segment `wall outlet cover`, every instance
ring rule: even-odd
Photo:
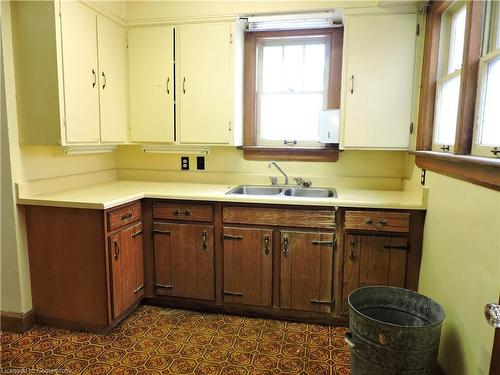
[[[203,156],[197,156],[197,170],[205,170],[205,157]]]
[[[185,156],[181,157],[181,170],[189,170],[189,157]]]

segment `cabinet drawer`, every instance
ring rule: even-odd
[[[155,202],[153,205],[153,218],[158,219],[178,220],[187,221],[202,221],[209,222],[213,221],[213,206],[205,204],[193,204],[171,203]]]
[[[335,228],[335,211],[325,210],[300,209],[272,208],[235,207],[234,207],[223,207],[223,223],[264,225],[285,226],[292,227],[331,228]]]
[[[140,202],[136,202],[136,203],[114,210],[107,212],[107,216],[108,230],[110,231],[121,227],[127,224],[141,219],[141,206]]]
[[[370,230],[377,231],[396,232],[409,233],[409,219],[410,215],[407,213],[392,212],[376,211],[346,211],[345,216],[345,229]]]

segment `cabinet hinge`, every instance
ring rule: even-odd
[[[230,120],[229,123],[229,130],[230,132],[232,128],[231,127],[232,124]]]
[[[420,27],[419,23],[417,23],[416,28],[416,35],[419,36],[420,34]]]
[[[65,128],[67,125],[67,120],[65,116],[63,122]]]
[[[414,130],[414,125],[413,121],[410,125],[410,134],[413,134]]]
[[[230,33],[230,40],[229,41],[231,45],[233,42],[233,35],[234,34]]]

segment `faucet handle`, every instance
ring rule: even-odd
[[[301,177],[294,177],[294,181],[295,181],[297,185],[302,185],[303,183],[303,178]]]
[[[306,178],[304,180],[303,178],[302,185],[304,188],[308,188],[312,186],[312,183],[310,179]]]
[[[269,178],[271,182],[271,185],[277,185],[278,181],[278,177],[274,176],[270,176]]]

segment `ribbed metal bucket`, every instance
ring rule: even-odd
[[[346,336],[346,341],[351,348],[351,357],[350,366],[352,375],[410,375],[435,375],[442,323],[446,315],[441,306],[429,298],[412,291],[400,288],[383,286],[371,286],[357,289],[348,296],[349,308],[349,331]]]

